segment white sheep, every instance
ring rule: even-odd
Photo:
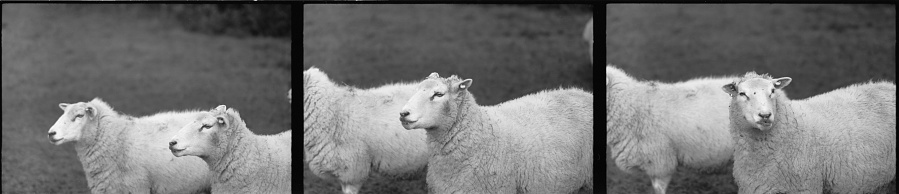
[[[193,122],[183,126],[171,140],[169,148],[174,156],[197,156],[207,163],[213,176],[212,193],[291,193],[291,130],[272,135],[257,135],[248,129],[236,110],[227,108],[223,104],[214,109],[195,116]]]
[[[330,81],[327,75],[315,67],[303,72],[304,155],[314,175],[327,179],[338,179],[345,194],[357,193],[372,172],[394,178],[413,178],[423,176],[428,157],[425,133],[421,131],[405,131],[396,119],[396,114],[413,93],[414,84],[392,84],[370,89],[361,89],[345,86],[339,86]]]
[[[586,41],[590,43],[590,53],[591,65],[593,62],[593,40],[594,42],[593,35],[593,18],[591,18],[591,19],[587,24],[585,28],[584,37]]]
[[[431,154],[428,164],[427,181],[430,193],[571,193],[581,188],[592,189],[593,178],[593,95],[578,89],[562,89],[545,91],[529,95],[494,106],[482,107],[477,104],[472,94],[466,90],[473,84],[471,79],[462,80],[455,76],[441,79],[437,73],[432,73],[428,78],[420,83],[415,93],[402,110],[400,120],[406,129],[424,129],[427,133],[428,147]]]
[[[619,68],[607,65],[606,69],[607,113],[607,143],[611,151],[611,157],[620,169],[631,172],[640,171],[650,176],[655,193],[665,193],[667,186],[678,167],[705,172],[724,172],[732,162],[733,142],[728,131],[727,105],[729,101],[728,95],[720,92],[720,87],[732,81],[734,77],[710,78],[702,78],[671,84],[652,81],[639,81],[629,76]]]
[[[751,72],[722,88],[733,97],[730,106],[731,133],[736,144],[734,159],[734,175],[740,193],[872,193],[895,179],[896,166],[896,86],[892,83],[884,82],[857,84],[802,100],[791,100],[780,91],[792,81],[788,77],[773,79],[769,76]]]
[[[182,126],[188,123],[199,112],[169,112],[137,118],[118,113],[98,97],[88,102],[80,102],[72,104],[60,103],[59,106],[64,112],[48,132],[49,141],[56,145],[73,142],[79,159],[83,166],[88,184],[92,193],[198,193],[209,192],[211,175],[208,171],[205,163],[198,158],[176,158],[170,154],[165,145],[170,137]]]

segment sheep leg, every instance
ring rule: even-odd
[[[652,185],[655,191],[655,193],[660,194],[665,194],[666,189],[670,181],[671,177],[670,175],[666,175],[664,176],[652,177]]]
[[[359,193],[360,187],[361,189],[361,184],[359,183],[341,183],[342,187],[342,190],[344,194],[355,194]]]

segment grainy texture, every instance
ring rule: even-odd
[[[896,65],[895,61],[896,21],[894,5],[724,5],[631,5],[613,4],[606,7],[606,62],[617,65],[636,78],[669,82],[688,80],[695,77],[715,75],[740,75],[749,71],[787,75],[796,80],[786,92],[794,99],[802,99],[856,83],[872,80],[895,81]],[[737,191],[731,174],[709,176],[688,171],[678,171],[667,190],[672,193],[733,193]],[[627,174],[616,168],[613,161],[607,160],[607,193],[648,193],[652,191],[648,176],[640,174]]]
[[[592,91],[592,69],[583,36],[584,26],[592,15],[589,11],[548,9],[520,6],[472,5],[305,5],[304,9],[303,54],[303,70],[315,66],[327,73],[334,82],[361,88],[370,88],[397,82],[417,81],[432,72],[464,75],[478,80],[479,86],[471,89],[482,105],[492,105],[541,90],[572,86]],[[398,181],[374,176],[362,188],[362,193],[426,193],[426,187],[424,179]],[[317,177],[304,165],[304,190],[308,193],[338,193],[340,185],[335,182],[323,180]]]
[[[73,146],[54,146],[46,139],[49,128],[60,115],[59,103],[83,101],[98,97],[115,106],[116,110],[134,115],[148,115],[166,110],[204,109],[222,104],[240,107],[247,123],[256,133],[273,134],[290,128],[290,106],[283,92],[290,87],[290,40],[266,38],[235,38],[186,32],[173,21],[151,12],[144,12],[134,6],[111,5],[2,4],[2,108],[2,192],[21,193],[89,193],[84,173]]]

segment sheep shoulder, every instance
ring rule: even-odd
[[[223,165],[215,165],[212,169],[214,174],[213,193],[224,191],[242,193],[254,192],[267,193],[289,193],[291,186],[291,155],[290,142],[291,134],[290,130],[274,135],[255,135],[247,129],[241,133],[241,137],[231,138],[232,143],[237,143],[235,147],[228,148],[229,155],[224,157],[219,161],[212,162]]]

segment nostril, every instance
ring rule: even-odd
[[[52,136],[51,137],[57,133],[55,132],[50,132],[48,136]]]
[[[408,111],[404,111],[400,113],[401,118],[402,117],[405,117],[409,115],[410,113]]]
[[[760,117],[765,118],[769,118],[771,115],[771,113],[766,113],[764,114],[759,114]]]
[[[170,143],[169,141],[169,146],[173,146],[177,144],[177,142],[175,141],[171,141]]]

